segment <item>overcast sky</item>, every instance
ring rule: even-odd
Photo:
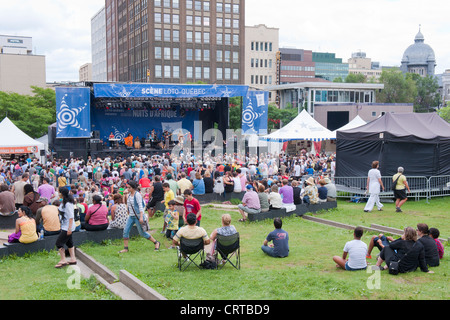
[[[251,26],[259,24],[279,28],[280,46],[334,53],[346,63],[352,52],[363,51],[374,61],[378,61],[382,65],[399,66],[404,52],[413,42],[421,23],[425,42],[434,49],[437,62],[436,73],[441,73],[450,68],[450,23],[448,19],[448,6],[444,0],[318,0],[314,1],[284,0],[246,0],[246,25]],[[104,0],[0,0],[0,34],[9,35],[32,36],[34,53],[46,56],[47,74],[47,82],[72,80],[77,82],[79,66],[91,61],[90,36],[90,19],[104,6]]]

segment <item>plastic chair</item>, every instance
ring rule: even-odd
[[[241,262],[240,253],[240,237],[239,233],[237,233],[229,236],[217,235],[216,249],[215,256],[216,261],[217,265],[217,269],[222,269],[228,262],[235,268],[239,270],[240,268],[240,260]],[[219,254],[220,254],[224,263],[220,265],[218,258]]]
[[[184,271],[189,265],[193,264],[200,269],[204,269],[200,265],[205,262],[204,245],[203,238],[192,239],[180,238],[180,245],[178,248],[178,267],[180,271]],[[198,258],[200,259],[200,263],[195,263]]]

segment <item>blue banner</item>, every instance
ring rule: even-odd
[[[57,129],[57,138],[87,138],[91,137],[90,106],[90,88],[68,88],[58,87],[56,90],[56,107]]]
[[[111,83],[105,84],[94,84],[94,94],[96,98],[226,98],[240,96],[245,97],[248,91],[248,86],[228,85],[179,85],[157,84],[123,84]]]
[[[248,94],[245,96],[243,104],[242,123],[242,131],[246,134],[261,134],[266,135],[268,131],[268,92],[262,91],[248,91]]]

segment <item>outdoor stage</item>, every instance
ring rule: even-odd
[[[210,129],[218,129],[226,138],[226,131],[229,127],[229,97],[248,97],[248,87],[232,85],[175,85],[161,84],[99,83],[87,82],[82,86],[56,88],[57,111],[57,124],[49,128],[49,146],[55,156],[64,158],[75,157],[83,158],[92,157],[144,155],[151,156],[156,154],[171,153],[180,139],[196,141],[195,149],[193,145],[190,152],[194,153],[207,146],[203,142],[204,134]],[[134,141],[137,137],[141,143],[141,148],[136,148]],[[119,147],[109,145],[111,138],[118,143]],[[132,137],[132,142],[126,146],[127,137]],[[150,139],[159,143],[150,143]],[[170,146],[166,144],[170,139]]]

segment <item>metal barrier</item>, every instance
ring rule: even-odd
[[[433,197],[437,197],[450,196],[450,176],[423,177],[417,176],[406,176],[411,193],[408,193],[408,197],[416,201],[423,199],[429,200]],[[365,198],[367,195],[367,177],[334,177],[333,181],[336,186],[337,192],[337,197],[342,198],[350,198],[354,196]],[[381,178],[386,191],[380,192],[380,199],[393,199],[394,195],[391,189],[394,182],[393,181],[392,176]]]
[[[430,199],[434,197],[438,197],[449,196],[450,194],[450,175],[446,175],[448,176],[439,176],[431,177],[428,181],[428,193],[429,191],[428,198]]]

